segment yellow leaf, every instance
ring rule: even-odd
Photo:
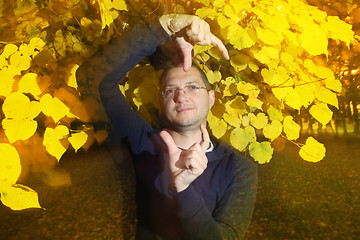
[[[333,113],[328,107],[326,103],[317,103],[311,107],[309,111],[310,113],[314,118],[325,126],[328,122],[329,123],[332,117]]]
[[[250,156],[254,158],[254,160],[262,164],[270,162],[271,159],[273,154],[273,149],[270,142],[260,142],[262,143],[256,142],[254,142],[250,144],[249,149]]]
[[[223,118],[227,123],[234,127],[240,127],[241,123],[239,117],[234,115],[231,115],[227,113],[224,113]]]
[[[304,106],[304,107],[308,107],[313,101],[315,99],[315,95],[313,90],[310,86],[310,84],[304,84],[302,85],[296,86],[294,90],[295,90],[297,96],[299,96],[300,100],[300,104]],[[290,93],[289,95],[287,98],[287,99],[291,98],[291,97]]]
[[[215,9],[206,7],[202,7],[204,8],[200,8],[196,10],[196,15],[203,19],[208,18],[212,20],[218,15],[219,15]]]
[[[231,19],[235,22],[239,22],[241,19],[234,11],[234,10],[231,5],[227,5],[229,4],[225,5],[223,9],[222,8],[222,13],[226,16]]]
[[[263,132],[264,136],[272,141],[278,137],[279,137],[282,131],[282,125],[280,121],[279,120],[275,120],[271,122],[272,123],[268,125],[263,128]]]
[[[323,54],[327,55],[328,53],[327,49],[328,45],[328,40],[325,34],[320,28],[316,27],[312,27],[308,26],[308,27],[304,29],[303,33],[299,36],[299,40],[301,43],[304,49],[311,55],[315,56]]]
[[[87,140],[88,136],[85,132],[81,132],[77,133],[70,134],[72,135],[68,139],[70,143],[73,147],[75,150],[75,152],[85,144]]]
[[[36,98],[42,93],[38,84],[38,78],[37,74],[33,73],[27,73],[21,78],[19,83],[19,87],[18,91],[24,93],[29,93],[33,95]]]
[[[72,66],[67,78],[67,85],[76,89],[78,88],[78,86],[76,76],[76,72],[79,66],[80,65],[75,64]]]
[[[229,25],[227,37],[229,41],[234,47],[236,49],[241,50],[245,48],[249,48],[255,44],[255,42],[250,36],[247,30],[236,24],[232,24],[230,27]]]
[[[276,87],[271,89],[275,97],[279,100],[280,100],[280,101],[285,99],[289,93],[289,90],[288,89],[284,87],[285,88],[280,87]]]
[[[221,72],[216,70],[217,71],[208,71],[207,70],[206,75],[210,84],[213,84],[220,81],[222,77],[221,74]]]
[[[225,4],[225,0],[214,0],[213,5],[215,8],[222,8]]]
[[[254,128],[250,126],[246,126],[243,130],[243,128],[236,128],[231,132],[230,137],[230,141],[231,145],[240,151],[246,150],[245,149],[249,143],[256,141],[256,137],[255,130]]]
[[[240,82],[238,83],[237,84],[237,89],[239,93],[249,96],[256,97],[259,95],[260,91],[260,90],[257,86],[250,83]]]
[[[9,95],[4,101],[2,108],[6,118],[21,119],[27,119],[31,120],[38,116],[41,110],[40,107],[39,103],[36,101],[31,101],[31,103],[29,98],[23,94],[19,92],[14,92]]]
[[[289,87],[285,89],[287,89],[288,93],[285,98],[285,101],[287,105],[294,109],[299,110],[303,106],[301,97],[299,95],[295,89],[291,87]]]
[[[8,58],[13,54],[18,51],[18,47],[14,44],[8,44],[6,45],[5,46],[5,47],[1,55],[3,57],[7,59]]]
[[[212,132],[213,136],[219,139],[223,136],[224,136],[227,130],[228,125],[227,124],[223,119],[220,119],[216,117],[209,111],[208,120],[209,126]]]
[[[55,97],[54,99],[50,94],[46,94],[42,96],[40,100],[41,109],[44,114],[53,118],[54,122],[56,123],[62,118],[69,112],[69,109],[62,101]]]
[[[69,90],[64,88],[60,88],[54,92],[54,97],[58,98],[61,102],[62,102],[69,108],[69,112],[66,114],[67,116],[72,115],[73,118],[74,116],[84,122],[88,122],[92,120],[90,120],[90,116],[87,109],[82,101],[80,101],[78,94],[78,92]],[[94,105],[90,107],[95,111],[96,111],[98,106]]]
[[[253,96],[250,96],[247,101],[246,104],[251,107],[254,107],[258,109],[262,110],[262,108],[263,102],[257,98]]]
[[[233,56],[232,56],[230,60],[230,64],[237,70],[235,71],[241,71],[247,68],[247,67],[250,62],[250,57],[244,54],[237,54]]]
[[[267,112],[269,116],[270,120],[274,121],[279,120],[277,121],[281,121],[283,120],[283,116],[281,110],[276,109],[274,106],[270,105],[267,110],[269,112]]]
[[[58,125],[55,129],[51,128],[46,128],[44,135],[43,145],[45,146],[47,151],[52,155],[59,161],[60,159],[67,149],[67,147],[64,147],[60,141],[60,140],[65,138],[69,133],[69,131],[67,127],[62,125]]]
[[[299,154],[304,160],[311,162],[317,162],[321,160],[325,157],[326,150],[323,144],[320,143],[312,137],[308,137],[307,141],[306,139],[306,144],[300,149]]]
[[[14,184],[15,184],[19,177],[21,173],[21,164],[19,155],[16,149],[16,148],[9,144],[5,143],[0,143],[0,157],[1,155],[0,164],[0,184],[5,183],[9,185]]]
[[[318,100],[323,101],[321,102],[327,103],[337,108],[339,108],[338,104],[338,100],[337,95],[333,92],[323,87],[322,87],[315,92],[315,94]]]
[[[259,113],[255,116],[251,117],[250,121],[251,125],[255,127],[257,129],[261,129],[265,127],[268,123],[268,117],[262,112]]]
[[[33,136],[37,129],[38,124],[37,121],[32,120],[28,119],[3,119],[2,122],[3,127],[6,135],[10,143],[13,143],[19,140],[26,140]]]
[[[256,52],[255,52],[254,56],[256,59],[262,63],[267,64],[272,60],[274,59],[277,60],[279,59],[279,52],[276,48],[272,47],[262,47],[260,51]]]
[[[39,205],[38,195],[35,191],[30,188],[20,184],[13,184],[15,185],[5,187],[1,191],[1,202],[6,206],[12,209],[13,210],[21,210],[31,208],[41,208],[40,203]]]
[[[31,48],[39,50],[39,51],[42,50],[45,45],[45,43],[41,38],[35,37],[31,39],[29,43],[29,47],[31,47]]]
[[[328,16],[327,19],[327,23],[324,23],[324,27],[328,30],[329,34],[329,37],[334,39],[338,39],[345,42],[348,46],[354,39],[354,33],[352,30],[352,25],[340,20],[338,16]]]
[[[295,122],[291,116],[286,116],[284,119],[283,123],[284,131],[286,135],[286,137],[290,140],[295,140],[299,138],[300,133],[300,129],[301,129],[299,125]]]
[[[282,36],[277,34],[267,29],[264,29],[260,27],[259,26],[256,30],[258,37],[261,41],[268,45],[277,45],[281,44],[281,40],[279,36]]]
[[[341,84],[340,80],[336,79],[325,79],[325,83],[326,87],[330,89],[339,93],[342,91],[342,82]]]
[[[227,96],[232,96],[237,94],[237,88],[235,84],[235,79],[232,77],[227,77],[225,80],[221,81],[221,89],[224,97]]]
[[[24,55],[23,56],[20,52],[16,52],[10,56],[10,64],[15,66],[20,70],[26,70],[31,66],[31,62],[32,60],[30,56]]]
[[[211,45],[207,46],[195,45],[193,48],[194,52],[194,56],[195,56],[206,51],[210,50],[212,47]]]
[[[243,12],[246,11],[247,11],[251,9],[252,7],[250,1],[246,0],[230,0],[230,4],[234,9],[237,14],[242,13],[246,14]]]

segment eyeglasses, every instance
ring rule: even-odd
[[[205,87],[193,85],[188,85],[182,88],[167,88],[161,91],[163,98],[169,98],[174,96],[175,94],[181,90],[183,91],[185,95],[190,96],[196,95],[202,89],[206,89],[207,91],[207,88]]]

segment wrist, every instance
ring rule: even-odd
[[[170,188],[168,189],[170,194],[173,194],[181,192],[188,188],[189,185],[185,186],[176,186],[172,184],[168,187]]]

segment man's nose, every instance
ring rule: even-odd
[[[179,89],[181,88],[177,89],[176,90],[173,98],[174,102],[181,102],[185,100],[186,98],[187,100],[187,96],[185,90],[186,89]]]

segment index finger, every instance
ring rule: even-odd
[[[210,139],[209,134],[204,124],[202,124],[201,123],[200,128],[202,135],[202,143],[201,141],[200,145],[204,151],[205,153],[206,151],[209,147],[210,143]]]
[[[211,44],[219,49],[225,58],[225,59],[229,60],[230,58],[227,50],[225,46],[221,40],[211,33]]]

